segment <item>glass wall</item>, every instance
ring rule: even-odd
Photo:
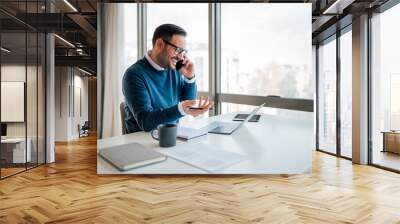
[[[0,167],[0,177],[3,178],[36,166],[45,162],[45,76],[44,72],[45,58],[45,35],[36,29],[5,14],[0,13],[0,44],[1,50],[0,65],[1,97],[0,101],[1,121]],[[29,2],[28,6],[25,1],[21,1],[17,3],[21,14],[23,12],[35,13],[42,9],[39,5],[41,1]],[[4,4],[12,4],[9,2],[3,2],[0,7]]]
[[[318,100],[317,105],[318,111],[318,149],[325,152],[332,153],[345,158],[351,159],[352,155],[352,26],[349,25],[338,32],[340,36],[333,35],[320,43],[317,48],[318,82]],[[341,123],[338,125],[338,119]]]
[[[312,86],[311,55],[311,31],[310,14],[307,13],[308,5],[285,4],[221,4],[221,93],[265,96],[270,95],[279,95],[283,97],[312,99],[314,94]]]
[[[25,115],[26,68],[26,32],[12,33],[7,33],[1,32],[1,45],[2,49],[1,56],[1,104],[0,108],[1,112],[2,138],[0,146],[1,154],[1,177],[5,177],[22,171],[26,169],[25,164],[26,161],[30,162],[30,140],[27,145],[26,130],[27,127]]]
[[[37,118],[37,160],[38,165],[46,163],[46,145],[45,140],[46,142],[45,136],[46,130],[45,132],[46,126],[45,128],[46,120],[46,102],[45,104],[46,96],[46,75],[45,71],[46,61],[46,38],[44,33],[38,33],[38,39],[37,46],[38,48],[37,53],[38,51],[37,72],[37,113],[38,117]]]
[[[372,123],[371,127],[372,141],[372,163],[378,165],[396,170],[400,170],[400,91],[400,65],[399,61],[400,43],[400,33],[397,28],[400,20],[400,4],[398,4],[380,14],[374,14],[371,20],[372,44],[372,62],[371,93],[372,97],[371,102],[371,117]]]
[[[191,3],[184,4],[180,3],[178,4],[147,4],[147,49],[152,49],[152,38],[155,28],[162,24],[169,23],[178,25],[187,31],[186,43],[186,47],[188,50],[188,57],[193,61],[195,66],[196,82],[198,91],[207,92],[209,91],[209,85],[208,81],[209,75],[208,65],[209,61],[208,38],[208,3],[203,3],[197,4]]]
[[[317,104],[319,113],[318,121],[318,149],[328,152],[336,154],[336,95],[336,56],[336,36],[334,36],[323,43],[319,45],[318,52],[318,100]]]
[[[37,105],[38,101],[38,90],[37,86],[38,82],[38,68],[37,64],[38,60],[38,50],[37,46],[38,38],[38,34],[32,31],[34,30],[29,30],[27,33],[27,48],[28,56],[27,54],[26,83],[27,93],[26,103],[27,125],[27,137],[30,142],[28,146],[28,151],[30,146],[31,156],[30,154],[31,159],[27,164],[28,168],[37,165],[37,155],[38,141],[37,137],[38,131],[37,127],[38,119],[37,121],[38,115]]]
[[[349,27],[349,30],[340,36],[340,123],[340,133],[341,145],[340,149],[341,155],[350,158],[352,157],[352,36],[351,27]]]

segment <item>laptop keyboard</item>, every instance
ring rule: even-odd
[[[212,130],[214,132],[216,132],[229,133],[233,131],[239,124],[240,123],[234,123],[222,122],[218,122],[218,125],[220,125]]]

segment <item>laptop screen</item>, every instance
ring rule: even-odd
[[[263,107],[264,107],[265,103],[264,103],[260,105],[251,112],[250,115],[243,121],[247,121],[255,114]]]

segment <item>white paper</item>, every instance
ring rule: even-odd
[[[217,147],[202,143],[198,143],[193,145],[183,144],[170,148],[158,151],[164,154],[175,159],[211,173],[214,173],[244,160],[246,160],[244,156],[239,154],[230,152],[225,150],[219,149]]]

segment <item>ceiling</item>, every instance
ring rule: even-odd
[[[389,1],[389,0],[323,0],[312,0],[313,6],[312,29],[313,44],[319,43],[323,40],[336,33],[336,31],[344,28],[352,23],[352,18],[360,15],[369,11],[373,11],[380,6]]]
[[[69,66],[77,66],[96,75],[96,44],[97,34],[96,30],[97,24],[97,1],[95,0],[26,0],[0,0],[0,24],[2,32],[2,46],[13,50],[6,55],[8,61],[17,61],[25,58],[25,54],[29,62],[30,58],[37,57],[35,52],[44,48],[43,44],[38,45],[36,39],[32,40],[38,33],[49,32],[57,34],[55,38],[55,61],[56,65]],[[25,39],[25,32],[29,33]]]

